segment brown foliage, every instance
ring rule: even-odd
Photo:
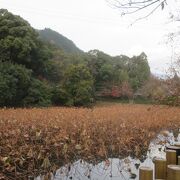
[[[180,77],[176,74],[175,73],[174,77],[169,77],[166,79],[162,80],[152,76],[153,77],[150,77],[147,83],[139,90],[140,92],[143,96],[151,99],[158,103],[163,104],[174,106],[180,106]]]
[[[105,97],[122,98],[132,98],[133,96],[133,90],[128,82],[124,81],[122,84],[118,85],[114,85],[110,88],[105,88],[101,90],[102,91],[98,93],[98,96]]]
[[[40,174],[51,172],[55,172],[60,166],[73,162],[76,160],[81,159],[95,164],[110,157],[125,157],[129,155],[139,157],[146,153],[149,143],[161,129],[177,129],[180,125],[180,108],[171,108],[164,106],[123,105],[109,105],[111,106],[99,107],[95,107],[94,109],[78,108],[52,108],[40,109],[36,108],[30,109],[0,109],[0,179],[27,179],[27,177],[34,177]]]

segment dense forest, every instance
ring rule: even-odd
[[[72,106],[87,106],[93,104],[98,97],[107,97],[133,99],[147,83],[152,77],[146,54],[143,52],[137,56],[130,57],[123,55],[113,57],[105,53],[98,50],[92,50],[86,53],[81,50],[70,40],[58,33],[50,29],[38,30],[32,28],[28,22],[19,16],[13,14],[2,8],[0,11],[0,107],[23,107],[59,105]]]

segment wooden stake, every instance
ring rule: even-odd
[[[178,156],[180,156],[180,147],[176,146],[167,146],[166,149],[169,150],[175,150],[176,152],[176,163],[178,163]]]
[[[139,172],[139,180],[153,180],[153,169],[149,167],[140,167]]]
[[[176,151],[174,150],[166,150],[166,154],[167,166],[170,165],[176,165]]]
[[[167,180],[180,180],[180,166],[178,165],[168,165],[167,172]]]
[[[166,171],[167,167],[166,164],[166,160],[161,158],[155,158],[155,179],[166,179]]]
[[[178,156],[178,165],[180,165],[180,156]]]
[[[175,141],[174,146],[179,147],[180,147],[180,142],[176,142]]]

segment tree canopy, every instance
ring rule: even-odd
[[[30,24],[19,16],[14,15],[6,10],[1,8],[0,13],[0,61],[4,62],[9,61],[13,63],[15,63],[23,65],[28,69],[32,69],[34,73],[38,74],[42,73],[45,62],[47,61],[50,55],[47,49],[41,41],[39,40],[37,32],[30,25]]]
[[[13,14],[2,8],[0,11],[0,95],[0,106],[43,106],[56,105],[79,106],[87,106],[94,102],[97,97],[102,96],[107,96],[120,98],[125,97],[132,98],[132,96],[147,80],[150,74],[150,69],[148,63],[146,54],[142,53],[137,56],[130,57],[123,55],[114,57],[98,50],[92,50],[87,53],[84,52],[75,47],[73,43],[58,33],[46,29],[43,33],[32,28],[29,23],[19,16]],[[73,50],[69,51],[61,47],[76,48]],[[58,43],[52,43],[51,38],[57,39]],[[44,38],[44,36],[48,36],[50,39]],[[62,45],[60,48],[59,43]]]

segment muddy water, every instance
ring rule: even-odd
[[[76,180],[90,180],[88,179],[95,180],[125,180],[134,179],[138,180],[139,168],[141,166],[148,166],[153,168],[154,167],[153,160],[155,157],[165,158],[165,146],[170,144],[173,145],[175,141],[175,139],[172,133],[167,132],[164,134],[159,134],[156,139],[152,140],[152,141],[149,146],[149,149],[145,158],[145,162],[142,162],[138,159],[133,159],[129,157],[123,159],[119,159],[113,158],[106,161],[107,162],[102,162],[94,166],[94,165],[85,162],[80,160],[70,165],[67,165],[59,169],[54,177],[52,177],[52,180],[67,180],[71,179]],[[179,134],[176,140],[180,142],[180,136]],[[41,180],[44,178],[40,177],[39,177],[35,179],[37,180]]]

